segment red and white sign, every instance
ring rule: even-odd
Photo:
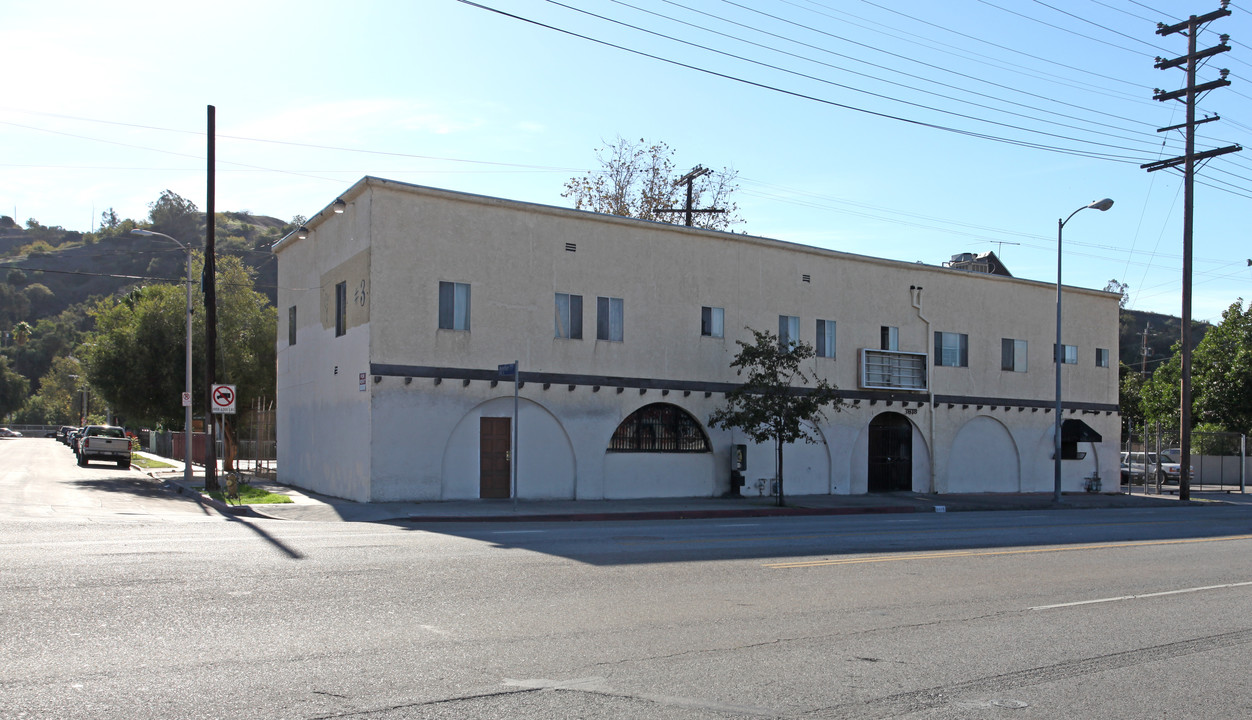
[[[181,395],[182,399],[182,407],[189,407],[192,405],[191,398],[191,393],[187,392],[183,392]]]
[[[212,412],[216,414],[236,414],[236,385],[214,384],[212,387]]]

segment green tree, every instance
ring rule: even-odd
[[[69,357],[61,356],[54,359],[49,370],[40,380],[39,390],[23,407],[19,414],[25,422],[55,424],[75,424],[79,420],[81,408],[82,389],[86,379],[80,362]]]
[[[0,356],[0,417],[7,416],[20,408],[26,401],[29,391],[29,383],[27,379],[12,369],[7,358]]]
[[[129,423],[158,423],[179,427],[184,416],[180,398],[184,388],[186,287],[180,284],[154,284],[130,295],[101,302],[91,312],[97,327],[87,340],[84,360],[92,387]],[[265,296],[254,290],[251,272],[237,257],[217,258],[218,318],[217,381],[237,385],[238,404],[245,408],[255,397],[274,397],[277,317]],[[193,340],[193,403],[204,397],[204,314],[194,315]],[[203,307],[203,297],[197,287],[193,300],[194,308]],[[193,264],[203,269],[203,257],[197,256]]]
[[[600,168],[566,181],[562,196],[573,199],[575,208],[596,212],[674,224],[683,224],[685,220],[683,213],[660,213],[660,209],[685,207],[686,201],[686,184],[677,184],[680,174],[676,173],[673,158],[675,151],[663,142],[649,143],[641,138],[637,143],[619,137],[615,141],[607,143],[595,152]],[[720,173],[710,173],[697,178],[693,186],[693,208],[720,208],[722,213],[696,213],[693,219],[693,226],[717,230],[727,230],[743,222],[731,197],[738,188],[735,182],[738,172],[724,168]]]
[[[741,430],[756,443],[774,442],[778,475],[778,505],[784,505],[783,478],[783,445],[802,440],[809,444],[817,441],[810,432],[811,424],[824,418],[824,411],[827,406],[841,412],[843,404],[836,387],[802,368],[802,364],[816,355],[813,347],[803,342],[781,346],[777,334],[746,328],[754,337],[752,344],[737,339],[740,349],[731,365],[739,376],[747,375],[745,383],[727,394],[725,405],[713,412],[709,419],[709,426]]]
[[[106,231],[115,229],[120,225],[121,220],[113,208],[111,206],[101,213],[101,229]]]
[[[150,211],[149,218],[152,230],[172,236],[185,244],[199,245],[200,232],[199,228],[200,220],[196,204],[167,189],[162,192],[157,200],[149,204]]]
[[[1210,329],[1196,348],[1193,358],[1193,392],[1196,418],[1227,432],[1252,432],[1252,305],[1244,309],[1241,297],[1225,311],[1221,323]]]
[[[1121,379],[1119,385],[1119,405],[1122,418],[1132,428],[1142,428],[1144,415],[1143,404],[1143,387],[1146,381],[1139,373],[1130,369],[1123,363]]]

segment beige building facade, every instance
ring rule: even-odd
[[[280,479],[303,488],[360,501],[461,499],[491,497],[600,499],[721,495],[730,489],[732,448],[747,443],[746,494],[770,493],[774,474],[773,448],[753,446],[737,433],[709,428],[707,418],[739,380],[729,365],[750,328],[772,330],[818,347],[809,369],[839,387],[846,403],[814,426],[819,442],[785,449],[787,494],[861,493],[900,490],[923,492],[1047,492],[1053,488],[1055,285],[1002,276],[849,254],[758,237],[708,231],[440,190],[366,177],[274,248],[279,262],[278,435]],[[1118,478],[1118,295],[1069,287],[1065,291],[1063,489],[1080,492],[1090,477]],[[497,366],[515,362],[521,367],[515,422],[513,379],[500,377]]]

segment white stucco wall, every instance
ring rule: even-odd
[[[777,331],[779,314],[800,316],[801,340],[815,342],[815,319],[836,321],[836,358],[815,358],[808,369],[864,401],[820,424],[823,443],[790,447],[786,454],[787,493],[867,492],[867,424],[886,404],[906,413],[913,428],[913,489],[920,491],[1050,491],[1055,291],[1054,285],[835,252],[756,237],[710,232],[365,179],[343,194],[349,210],[341,216],[323,212],[310,221],[311,236],[280,243],[279,444],[284,477],[308,487],[360,499],[446,499],[477,497],[478,417],[512,415],[504,383],[492,389],[486,379],[499,363],[519,360],[523,374],[552,380],[525,383],[519,484],[523,497],[632,498],[650,494],[707,495],[725,492],[732,432],[712,431],[712,455],[605,454],[606,442],[622,418],[647,402],[674,402],[704,423],[722,395],[706,388],[740,382],[729,365],[746,326]],[[1062,367],[1065,399],[1107,440],[1080,461],[1064,461],[1065,490],[1081,490],[1085,476],[1116,473],[1118,297],[1101,291],[1065,288],[1065,342],[1079,347],[1079,363]],[[930,353],[935,330],[969,335],[967,367],[927,367],[931,392],[881,392],[859,387],[859,349],[877,348],[881,326],[899,327],[900,351]],[[354,312],[347,337],[334,338],[324,324],[326,286],[346,274],[366,299]],[[469,283],[471,290],[470,331],[437,329],[439,282]],[[583,297],[583,339],[554,339],[554,295],[559,292]],[[596,340],[596,300],[598,296],[621,298],[625,309],[624,342]],[[1028,372],[1002,371],[999,344],[1005,338],[1027,341]],[[772,446],[750,449],[749,481],[774,475]],[[700,336],[702,306],[724,308],[724,339]],[[299,345],[286,349],[286,308],[293,303],[301,309]],[[361,368],[381,373],[356,395],[356,374]],[[1096,348],[1111,350],[1110,368],[1095,367]],[[351,387],[326,371],[335,364],[347,372]]]

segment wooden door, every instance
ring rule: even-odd
[[[480,419],[480,498],[509,498],[511,494],[511,418],[484,417]]]

